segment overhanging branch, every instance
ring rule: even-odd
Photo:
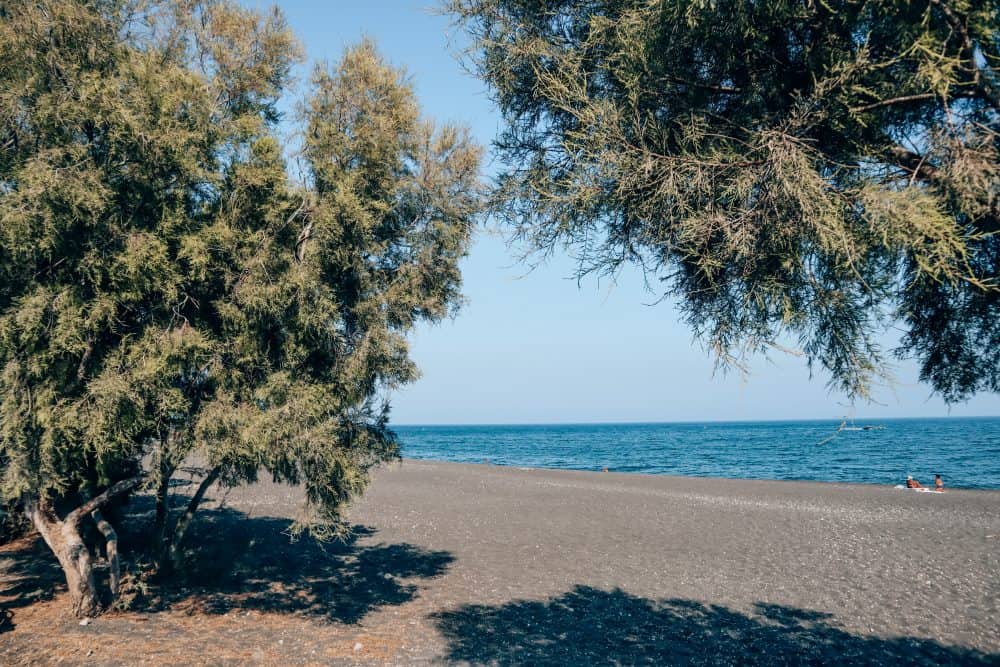
[[[100,494],[89,500],[71,512],[65,517],[64,522],[73,526],[78,527],[85,517],[92,512],[101,508],[116,496],[131,490],[140,484],[144,480],[144,476],[140,475],[116,483]]]

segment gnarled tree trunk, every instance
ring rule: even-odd
[[[59,519],[53,509],[44,501],[30,499],[25,502],[25,512],[48,546],[56,556],[64,572],[71,601],[71,610],[76,617],[91,617],[96,615],[100,608],[93,570],[93,561],[89,550],[82,538],[77,525]]]
[[[117,563],[117,537],[112,527],[100,517],[99,509],[116,496],[134,488],[143,480],[138,476],[114,484],[102,493],[84,503],[60,519],[49,501],[43,498],[25,498],[24,503],[25,513],[59,561],[65,575],[73,614],[78,617],[91,617],[100,612],[100,602],[95,582],[93,560],[89,549],[81,536],[80,529],[83,520],[94,512],[102,532],[109,541],[108,550],[109,561],[114,557],[112,568],[112,586],[116,587],[118,582],[114,569]]]

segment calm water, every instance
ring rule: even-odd
[[[933,474],[939,471],[948,487],[1000,488],[1000,417],[858,421],[856,425],[885,424],[885,430],[843,431],[824,444],[817,444],[837,432],[838,421],[813,421],[640,424],[422,426],[397,426],[404,458],[480,463],[487,459],[494,464],[533,467],[599,470],[606,466],[612,471],[741,478],[837,481],[883,484],[900,483],[908,473],[926,485],[933,482]]]

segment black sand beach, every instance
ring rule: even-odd
[[[196,574],[185,587],[164,593],[145,609],[102,616],[87,626],[56,618],[63,605],[47,552],[23,542],[0,551],[1,599],[11,614],[7,631],[0,635],[0,663],[167,664],[183,656],[199,664],[410,664],[414,663],[543,664],[1000,664],[1000,492],[950,490],[943,494],[924,494],[872,486],[666,477],[407,461],[380,471],[369,493],[349,514],[357,530],[350,544],[323,548],[304,542],[290,546],[281,531],[295,511],[299,492],[270,484],[215,493],[215,503],[199,523]]]

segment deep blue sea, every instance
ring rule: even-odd
[[[598,471],[605,467],[612,471],[697,476],[891,484],[901,483],[909,473],[923,484],[932,484],[934,473],[941,473],[947,487],[1000,488],[1000,417],[975,418],[900,419],[856,422],[856,426],[885,425],[884,430],[838,431],[839,420],[810,421],[612,424],[396,426],[405,458],[493,464]]]

